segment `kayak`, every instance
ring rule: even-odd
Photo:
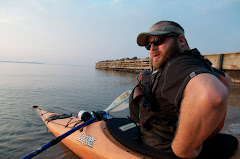
[[[173,159],[177,157],[171,153],[166,152],[153,149],[141,141],[138,140],[137,137],[139,133],[139,129],[137,124],[126,118],[113,118],[105,120],[96,121],[91,124],[84,127],[68,136],[61,141],[64,144],[77,155],[81,158],[94,159],[141,159],[157,158],[162,159]],[[33,107],[48,128],[55,136],[59,136],[67,132],[73,128],[83,123],[81,119],[72,115],[60,114],[49,112],[42,109],[37,106],[33,106]],[[239,158],[240,151],[238,147],[235,155],[230,158],[235,159]],[[238,140],[240,139],[238,136]]]
[[[73,133],[61,141],[65,144],[65,145],[77,155],[82,158],[88,158],[95,159],[93,158],[102,159],[124,159],[129,158],[127,159],[148,158],[140,154],[132,151],[127,148],[119,143],[116,139],[114,139],[107,129],[105,121],[97,121],[85,127],[80,130]],[[59,116],[60,114],[53,113],[43,110],[38,107],[34,107],[35,110],[41,118],[48,128],[55,136],[59,136],[65,133],[78,125],[82,123],[80,118],[72,116],[62,119],[48,120],[55,116]]]
[[[77,155],[81,158],[102,159],[137,159],[160,158],[176,158],[175,155],[170,154],[170,153],[155,151],[150,147],[143,143],[139,143],[135,138],[139,131],[136,124],[130,120],[126,118],[115,118],[111,119],[108,119],[106,123],[104,120],[100,121],[96,121],[89,125],[84,127],[68,136],[61,141],[64,144]],[[63,134],[82,123],[81,119],[77,117],[71,116],[64,114],[59,114],[46,111],[42,109],[37,106],[32,106],[48,128],[55,136],[59,136]],[[137,153],[143,151],[145,153]]]

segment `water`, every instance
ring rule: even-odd
[[[136,83],[137,74],[118,72],[97,70],[93,67],[73,66],[48,65],[42,64],[34,64],[0,63],[0,126],[0,159],[17,158],[21,158],[32,151],[50,141],[53,137],[31,107],[31,105],[37,105],[44,109],[58,113],[64,113],[76,115],[79,111],[83,109],[87,111],[98,110],[102,110],[112,103],[112,101],[125,91],[133,88]],[[225,126],[223,131],[229,133],[240,136],[240,116],[240,100],[238,96],[240,92],[240,85],[234,85],[232,96],[230,96],[228,112]],[[66,159],[77,159],[78,157],[61,143],[39,154],[36,158],[41,159],[47,158]],[[126,110],[120,113],[113,113],[112,115],[121,117],[127,115],[128,111]]]

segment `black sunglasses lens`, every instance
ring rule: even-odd
[[[148,50],[150,50],[151,46],[152,43],[149,43],[144,47]]]
[[[161,43],[161,42],[160,38],[157,38],[153,40],[152,43],[156,46],[160,45]]]
[[[155,44],[153,45],[157,46],[161,44],[161,39],[159,38],[154,39],[153,41],[148,43],[145,47],[147,50],[150,50],[152,44]]]

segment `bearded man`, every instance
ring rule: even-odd
[[[184,34],[184,30],[180,25],[175,22],[169,21],[160,21],[152,26],[148,32],[140,33],[137,38],[137,44],[146,48],[149,52],[151,61],[154,69],[154,73],[143,73],[131,96],[130,105],[130,117],[141,125],[142,137],[143,141],[150,146],[156,149],[174,153],[177,157],[184,158],[194,158],[198,157],[203,158],[212,156],[216,158],[217,156],[229,158],[236,149],[237,145],[230,151],[213,152],[212,147],[214,148],[219,140],[223,141],[222,138],[227,138],[237,142],[236,138],[230,135],[222,136],[218,133],[221,129],[223,125],[227,108],[227,100],[231,90],[231,79],[228,75],[221,71],[211,67],[211,62],[205,59],[197,49],[190,49]],[[143,92],[144,95],[139,97],[139,92]]]

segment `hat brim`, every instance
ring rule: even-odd
[[[140,46],[145,46],[147,43],[148,37],[149,35],[154,36],[162,35],[171,33],[171,31],[157,31],[153,32],[144,32],[139,34],[137,38],[137,44]]]

